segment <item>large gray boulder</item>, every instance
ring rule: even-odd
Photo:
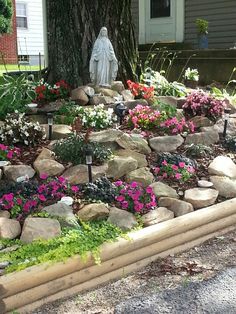
[[[194,188],[185,191],[184,198],[185,201],[191,203],[195,209],[198,209],[209,206],[214,204],[217,198],[219,193],[217,190],[204,188]]]
[[[139,135],[135,134],[131,134],[129,135],[125,133],[122,134],[122,135],[118,137],[116,141],[121,148],[133,150],[143,154],[150,154],[151,152],[151,150],[149,146],[148,147],[148,142]]]
[[[208,168],[208,172],[213,175],[222,176],[226,176],[230,178],[236,178],[236,165],[232,160],[230,157],[224,156],[217,156],[210,164]]]
[[[92,132],[90,136],[90,141],[100,143],[105,146],[112,149],[112,150],[116,150],[119,149],[119,146],[116,141],[118,137],[120,137],[123,133],[122,131],[114,129],[107,129],[109,130],[104,130],[97,132]]]
[[[107,221],[115,225],[124,231],[127,231],[133,228],[137,225],[137,221],[134,215],[131,213],[127,211],[119,209],[115,207],[111,207],[110,210],[109,216]]]
[[[174,213],[166,208],[164,207],[159,207],[153,210],[152,210],[146,214],[145,213],[142,217],[142,219],[144,226],[149,226],[165,221],[169,220],[174,218]]]
[[[167,208],[174,213],[175,217],[181,216],[191,212],[194,211],[193,205],[187,202],[179,200],[174,198],[166,197],[161,197],[158,201],[159,206],[165,207]]]
[[[126,149],[120,149],[116,151],[115,150],[114,154],[121,157],[130,157],[134,158],[137,162],[138,164],[138,168],[146,167],[148,165],[147,160],[145,155],[132,150]]]
[[[79,165],[68,168],[63,174],[63,177],[71,184],[80,184],[87,183],[89,182],[88,173],[88,169],[87,165]],[[108,168],[108,164],[104,164],[100,166],[92,166],[92,176],[93,180],[95,180],[103,176],[107,173]]]
[[[219,136],[218,132],[212,129],[211,131],[207,131],[198,133],[190,134],[186,137],[185,144],[187,145],[192,144],[196,144],[211,145],[219,142]]]
[[[47,240],[61,235],[61,229],[60,224],[57,219],[45,218],[27,218],[24,223],[20,240],[25,243],[31,243],[32,241],[40,239]]]
[[[17,220],[9,219],[4,217],[0,217],[0,239],[10,239],[10,240],[14,239],[19,236],[21,232],[21,228],[20,224]]]
[[[134,170],[137,169],[138,163],[134,158],[130,157],[123,157],[115,156],[113,159],[108,162],[108,166],[107,177],[116,179],[120,178],[125,175]]]
[[[179,197],[179,196],[175,190],[166,184],[165,184],[162,182],[155,182],[150,185],[152,188],[154,193],[158,198],[161,197],[169,197],[178,199]]]
[[[103,203],[91,203],[93,204],[84,205],[77,213],[78,216],[81,220],[86,221],[92,221],[106,218],[109,214],[109,210],[107,205]]]
[[[176,151],[177,148],[183,144],[184,140],[182,136],[180,135],[177,135],[173,136],[162,136],[154,137],[149,140],[149,144],[152,149],[157,152],[169,152]]]
[[[8,180],[13,180],[11,181],[17,182],[17,178],[24,177],[31,178],[35,175],[35,171],[31,166],[23,165],[11,165],[3,167],[4,174]]]

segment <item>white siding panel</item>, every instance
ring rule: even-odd
[[[39,53],[44,54],[43,31],[42,5],[42,0],[19,0],[18,2],[26,3],[27,7],[28,28],[26,29],[17,28],[18,48],[18,55],[38,55]]]

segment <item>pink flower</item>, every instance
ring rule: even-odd
[[[44,202],[45,200],[46,202],[46,199],[44,195],[43,194],[39,194],[38,196],[39,200]]]
[[[131,188],[136,188],[138,185],[138,183],[134,181],[134,183],[133,181],[130,185]]]
[[[188,166],[187,169],[188,172],[190,173],[194,173],[195,171],[195,170],[192,166]]]
[[[154,173],[157,174],[160,172],[160,168],[159,167],[155,167],[154,169]]]
[[[162,178],[167,178],[168,176],[168,174],[164,172],[162,175]]]
[[[7,156],[8,159],[12,159],[13,155],[13,151],[8,151]]]
[[[16,202],[18,205],[22,205],[22,199],[18,198],[17,197]]]
[[[182,174],[178,173],[176,173],[175,176],[175,178],[179,180],[180,179],[182,178]]]
[[[58,181],[61,183],[63,183],[67,180],[63,177],[61,175],[59,178],[58,176]]]
[[[119,180],[115,182],[114,181],[114,185],[118,187],[122,185],[124,183],[120,180]]]
[[[128,203],[127,201],[124,201],[121,203],[122,209],[127,209],[129,204]]]
[[[167,166],[168,164],[166,160],[165,159],[162,163],[162,165]]]
[[[184,168],[185,166],[185,162],[179,162],[179,166],[180,168]]]
[[[71,186],[71,191],[75,193],[77,193],[79,190],[80,189],[76,186]]]
[[[146,189],[146,191],[148,194],[152,194],[153,192],[153,191],[152,187],[148,186]]]
[[[14,196],[14,194],[12,193],[8,193],[10,194],[5,194],[4,197],[5,200],[9,202],[11,202],[13,200]]]
[[[44,180],[48,178],[48,174],[44,173],[43,173],[41,174],[40,175],[40,179]]]
[[[178,170],[178,166],[174,165],[172,165],[171,168],[176,171]]]
[[[125,200],[124,196],[120,195],[121,196],[117,196],[116,199],[118,202],[123,202]]]

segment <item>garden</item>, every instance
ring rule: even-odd
[[[51,85],[42,79],[38,81],[30,80],[24,75],[13,77],[5,75],[3,83],[0,87],[0,255],[0,273],[4,281],[11,273],[18,274],[32,266],[54,265],[79,255],[82,260],[91,263],[92,258],[96,264],[103,264],[104,244],[114,242],[112,248],[117,248],[116,241],[136,242],[135,234],[141,230],[150,230],[150,239],[156,234],[161,244],[163,240],[159,226],[168,221],[181,234],[190,232],[190,228],[205,228],[202,236],[233,225],[235,220],[234,199],[236,195],[236,147],[235,110],[236,100],[235,81],[231,80],[223,89],[212,86],[205,88],[191,88],[182,83],[170,82],[160,73],[147,68],[139,82],[127,81],[126,85],[116,80],[110,88],[97,87],[90,84],[73,89],[63,79]],[[198,72],[188,68],[185,72],[185,81],[198,81]],[[194,214],[201,211],[207,220],[194,225]],[[178,222],[190,222],[186,230],[180,229]],[[218,217],[217,230],[206,225],[213,223]],[[120,258],[108,249],[109,258]],[[173,233],[166,238],[176,241]],[[146,248],[152,249],[152,241]],[[209,218],[210,213],[215,213],[213,218]],[[12,298],[7,292],[4,297]]]

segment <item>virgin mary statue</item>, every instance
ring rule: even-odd
[[[111,86],[111,82],[116,79],[118,69],[118,65],[116,57],[114,51],[113,47],[108,37],[107,31],[107,27],[102,27],[98,36],[95,42],[92,52],[89,69],[90,75],[91,80],[95,85],[108,87]]]

